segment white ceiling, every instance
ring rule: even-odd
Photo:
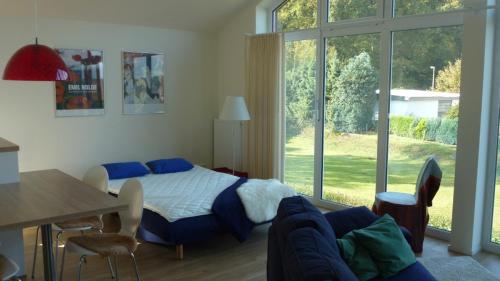
[[[88,21],[123,24],[151,26],[157,27],[197,31],[214,31],[224,23],[235,12],[252,0],[38,0],[39,16],[45,18],[53,18]],[[0,16],[32,16],[34,12],[34,0],[0,0]]]

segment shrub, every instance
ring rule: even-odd
[[[427,120],[425,136],[424,135],[424,140],[431,141],[435,141],[437,132],[441,124],[441,119],[439,118],[432,118],[434,119],[429,119]]]
[[[437,129],[436,140],[437,141],[445,144],[456,145],[457,141],[457,137],[458,119],[453,119],[446,118],[442,119],[441,124],[438,130]]]
[[[414,117],[400,116],[393,116],[395,117],[391,117],[390,124],[390,133],[398,136],[407,137],[412,137],[412,126],[414,121]]]
[[[460,89],[461,67],[461,59],[457,59],[454,63],[448,62],[448,66],[447,66],[442,70],[438,72],[436,79],[436,90],[438,91],[445,92],[460,93]]]
[[[418,120],[418,121],[414,129],[413,135],[416,139],[423,140],[425,139],[427,128],[427,119],[421,118],[423,119],[415,119]]]

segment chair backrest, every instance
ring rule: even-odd
[[[143,210],[143,191],[142,184],[136,179],[130,179],[125,182],[120,191],[118,197],[123,203],[127,203],[129,207],[128,210],[122,211],[118,214],[120,215],[121,227],[120,234],[126,235],[134,237],[140,224],[142,216]]]
[[[0,255],[0,280],[9,280],[13,277],[18,273],[19,269],[18,265],[16,264],[10,259],[4,256]]]
[[[435,157],[436,156],[430,156],[426,161],[422,167],[420,171],[419,175],[417,179],[415,197],[418,201],[419,195],[419,194],[426,183],[431,176],[432,176],[439,180],[439,184],[442,177],[442,171]],[[434,197],[435,194],[431,196]],[[429,199],[432,201],[432,198]]]
[[[88,170],[84,177],[83,176],[83,181],[89,185],[105,193],[109,192],[108,191],[108,188],[109,182],[107,170],[102,166],[97,166]]]

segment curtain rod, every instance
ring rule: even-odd
[[[271,32],[267,33],[261,33],[257,34],[253,33],[244,33],[244,36],[247,37],[254,37],[263,36],[271,34],[284,34],[284,32]]]

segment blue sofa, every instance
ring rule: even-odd
[[[336,237],[341,237],[352,230],[364,228],[373,223],[379,217],[365,207],[360,207],[323,214],[306,199],[299,196],[283,199],[279,207],[277,215],[269,229],[268,246],[267,281],[314,281],[337,280],[345,281],[358,280],[342,259],[336,241]],[[374,281],[382,280],[393,281],[397,280],[412,281],[437,281],[434,277],[418,262],[389,278],[375,278]],[[411,240],[411,235],[406,229],[402,228],[403,233],[409,243]]]

